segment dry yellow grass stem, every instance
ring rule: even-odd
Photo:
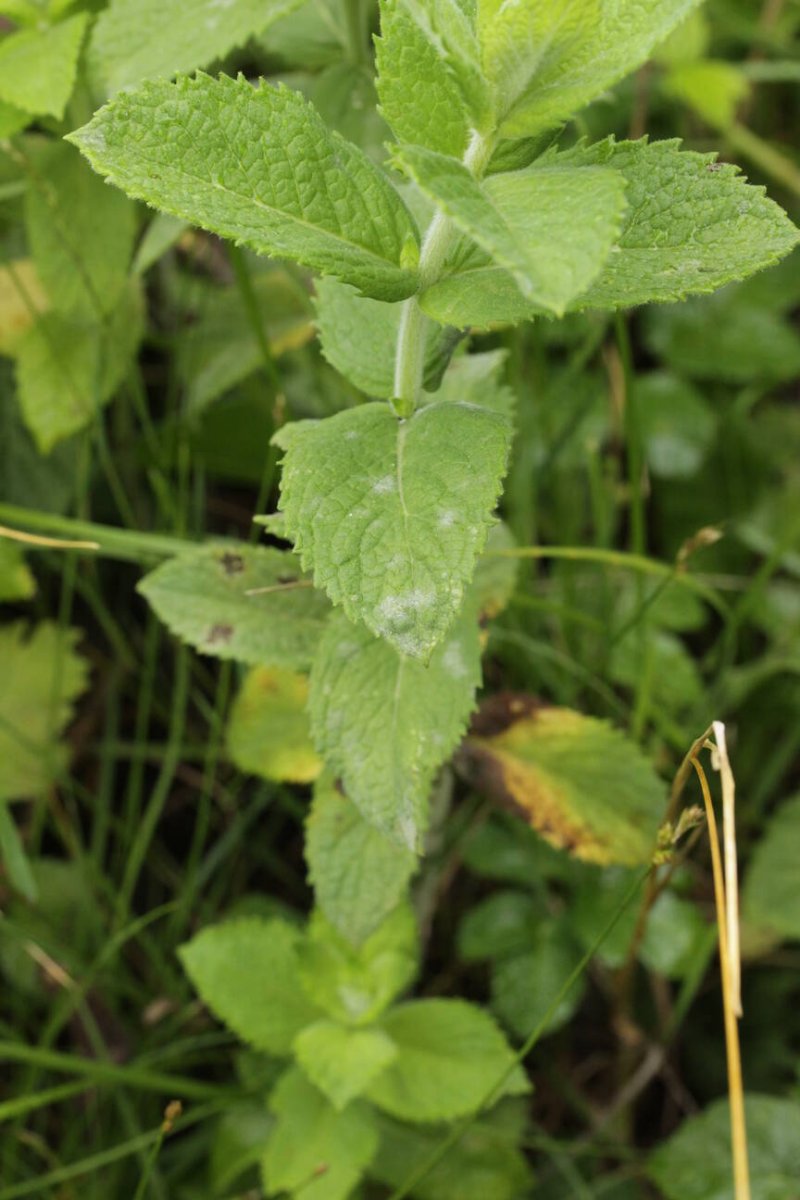
[[[100,550],[100,544],[94,541],[61,539],[27,533],[0,525],[0,538],[4,538],[33,546],[62,549]]]

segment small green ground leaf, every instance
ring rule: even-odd
[[[28,188],[25,200],[25,219],[28,242],[39,278],[47,290],[52,306],[61,312],[95,320],[113,309],[120,299],[129,268],[136,223],[135,205],[120,192],[106,185],[73,147],[62,142],[53,144],[37,167],[39,180]]]
[[[306,826],[305,854],[317,904],[339,934],[359,946],[398,903],[417,864],[416,855],[403,849],[366,821],[354,804],[339,790],[327,775],[318,781]]]
[[[299,783],[311,783],[320,773],[322,765],[311,744],[306,707],[308,695],[308,681],[304,675],[276,667],[255,667],[247,674],[232,706],[227,729],[227,745],[230,758],[240,770],[271,780]]]
[[[619,234],[625,207],[625,180],[619,172],[597,168],[590,171],[550,168],[496,175],[481,184],[459,163],[423,148],[406,146],[395,152],[394,161],[497,263],[510,271],[527,302],[562,316],[568,304],[584,293],[599,274]]]
[[[21,337],[37,318],[49,308],[50,300],[44,289],[35,266],[30,258],[16,258],[0,268],[0,354],[12,356]]]
[[[800,940],[800,890],[798,886],[798,864],[800,860],[800,796],[795,796],[780,807],[769,822],[765,835],[756,847],[745,879],[742,897],[743,918],[756,929],[785,939]]]
[[[448,1120],[477,1110],[494,1085],[499,1084],[505,1071],[513,1066],[512,1050],[488,1013],[462,1000],[431,999],[411,1002],[394,1008],[383,1020],[382,1027],[399,1049],[397,1058],[370,1087],[368,1095],[373,1102],[392,1116],[415,1122]],[[529,1085],[521,1068],[515,1067],[509,1077],[503,1093],[517,1094],[528,1091]]]
[[[21,548],[14,543],[0,538],[0,602],[17,601],[30,599],[36,593],[36,581],[25,561]]]
[[[742,279],[780,260],[797,244],[800,234],[779,206],[766,196],[762,187],[750,186],[732,165],[716,163],[714,156],[680,150],[678,141],[650,142],[643,140],[632,142],[604,142],[545,156],[522,175],[533,174],[547,166],[602,167],[618,171],[624,176],[628,204],[617,246],[596,281],[570,306],[575,309],[628,307],[653,301],[671,302],[695,293],[709,293],[733,280]],[[420,301],[424,310],[438,321],[460,327],[526,320],[537,312],[526,300],[509,272],[493,263],[485,252],[465,241],[457,250],[443,279],[424,292]]]
[[[665,371],[654,371],[637,375],[635,383],[635,394],[638,416],[647,463],[654,475],[674,479],[689,478],[699,470],[715,435],[717,423],[714,413],[701,392],[688,381]]]
[[[648,1173],[668,1200],[734,1200],[729,1104],[726,1100],[716,1102],[698,1116],[690,1117],[671,1138],[651,1156]],[[750,1094],[745,1100],[750,1176],[753,1200],[788,1200],[796,1196],[800,1171],[800,1110],[793,1100]]]
[[[14,347],[20,407],[26,424],[42,454],[48,453],[60,442],[91,424],[122,382],[141,338],[143,323],[143,302],[138,284],[131,283],[106,323],[100,319],[67,316],[57,311],[46,312],[24,332]]]
[[[363,621],[374,634],[391,642],[404,654],[425,660],[452,624],[486,536],[507,464],[510,424],[497,414],[471,405],[448,403],[426,405],[406,421],[398,421],[386,404],[374,403],[343,411],[323,421],[299,421],[286,426],[273,439],[286,451],[280,497],[288,535],[294,542],[305,569],[313,569],[315,580],[353,621]]]
[[[339,1113],[320,1091],[309,1082],[298,1068],[293,1068],[282,1076],[270,1097],[269,1106],[278,1121],[270,1135],[263,1161],[264,1186],[269,1196],[288,1193],[306,1200],[347,1200],[378,1149],[378,1132],[368,1106],[356,1101]]]
[[[321,1015],[305,996],[300,982],[299,949],[301,934],[280,919],[265,920],[257,917],[241,917],[205,929],[178,950],[183,966],[204,1003],[239,1037],[258,1049],[279,1055],[289,1054],[295,1037],[305,1027]]]
[[[22,621],[0,628],[0,659],[4,667],[0,679],[0,801],[34,797],[50,784],[66,761],[66,747],[59,742],[59,736],[72,717],[74,702],[86,688],[88,676],[88,665],[74,650],[80,634],[73,630],[62,632],[52,623],[40,623],[29,632]]]
[[[415,290],[416,275],[401,264],[418,237],[413,220],[388,179],[356,147],[329,131],[320,117],[298,92],[264,83],[254,88],[243,78],[198,76],[143,84],[137,91],[122,93],[70,138],[86,155],[94,168],[123,190],[155,207],[266,254],[293,259],[324,274],[332,274],[380,300],[400,300]]]
[[[33,904],[38,898],[38,889],[31,863],[26,854],[22,839],[7,804],[0,799],[0,862],[11,887]]]
[[[378,1074],[393,1061],[397,1054],[396,1048],[386,1033],[376,1029],[352,1029],[333,1021],[323,1020],[308,1026],[295,1038],[294,1051],[298,1062],[312,1083],[322,1091],[339,1112],[362,1094]]]
[[[5,38],[0,43],[0,100],[32,114],[45,114],[61,119],[74,84],[81,45],[88,20],[88,13],[79,13],[60,23],[43,28],[24,29]]]
[[[342,375],[370,397],[390,399],[394,396],[394,365],[402,310],[400,306],[361,296],[353,289],[332,279],[321,279],[316,284],[317,323],[323,355]],[[444,330],[434,325],[429,328],[425,368],[425,385],[435,389],[456,342],[461,335],[456,330]],[[369,354],[364,353],[364,345],[369,346]]]
[[[491,986],[492,1008],[502,1022],[520,1039],[527,1038],[543,1019],[581,959],[581,950],[572,939],[565,921],[545,920],[539,924],[526,949],[519,953],[498,958],[491,967]],[[581,980],[559,1002],[542,1031],[543,1036],[555,1032],[570,1020],[581,1002],[585,981]]]
[[[303,0],[146,0],[113,0],[97,19],[89,50],[89,59],[92,70],[103,82],[109,94],[150,79],[173,76],[180,72],[189,72],[222,58],[253,35],[261,33],[272,23],[298,6]]]
[[[330,612],[327,600],[304,581],[297,559],[289,553],[268,547],[256,547],[241,542],[200,547],[167,561],[146,576],[137,588],[172,632],[203,653],[253,664],[302,669],[309,667]],[[247,594],[257,589],[269,589],[261,594]]]
[[[600,863],[638,864],[650,861],[666,798],[665,786],[636,745],[606,722],[568,709],[542,707],[530,697],[503,695],[485,705],[475,723],[476,733],[465,742],[463,761],[485,791],[515,805],[546,840],[582,859]]]
[[[309,932],[302,951],[301,978],[307,995],[334,1020],[349,1026],[366,1026],[375,1021],[414,978],[418,965],[418,930],[415,917],[409,905],[401,902],[381,923],[360,946],[355,946],[339,935],[319,910],[314,912],[309,924]]]
[[[418,850],[427,824],[429,794],[436,770],[457,745],[474,705],[474,695],[481,678],[479,632],[474,606],[470,605],[433,653],[428,666],[398,654],[393,647],[341,616],[335,617],[323,639],[312,671],[310,707],[313,738],[326,761],[342,779],[348,795],[369,823],[411,850]]]

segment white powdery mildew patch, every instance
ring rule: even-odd
[[[438,526],[443,529],[450,528],[456,523],[458,514],[452,510],[442,510],[438,515],[437,522]]]
[[[455,679],[462,679],[467,677],[470,673],[469,667],[464,657],[461,645],[457,642],[453,641],[447,647],[442,656],[442,665],[445,671]]]
[[[395,476],[391,475],[385,475],[373,483],[371,489],[373,493],[380,494],[391,494],[397,490],[397,482]]]

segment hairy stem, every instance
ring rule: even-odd
[[[399,417],[407,417],[414,411],[422,388],[427,334],[430,322],[423,312],[416,295],[406,300],[403,306],[395,356],[394,407]],[[440,276],[457,231],[451,219],[438,208],[423,237],[419,263],[420,291],[430,287]],[[494,139],[474,131],[462,161],[464,166],[479,180],[482,176],[490,159],[494,144]]]

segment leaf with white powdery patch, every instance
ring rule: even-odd
[[[360,945],[398,903],[417,864],[416,856],[410,851],[399,846],[366,821],[352,801],[337,788],[328,774],[317,782],[312,806],[306,824],[305,853],[317,905],[340,934],[356,945]]]
[[[137,588],[171,631],[204,654],[256,664],[302,669],[310,665],[330,611],[326,599],[303,578],[297,559],[287,551],[235,542],[191,549],[163,563],[141,580]]]
[[[311,675],[310,711],[313,737],[322,755],[342,779],[349,796],[368,822],[412,850],[418,850],[427,823],[429,794],[436,770],[457,745],[474,705],[474,695],[481,678],[479,632],[475,609],[471,603],[432,655],[428,666],[398,654],[393,647],[340,616],[334,618],[321,644]]]
[[[175,82],[149,82],[134,91],[122,93],[69,138],[81,149],[96,170],[133,197],[262,253],[292,259],[324,274],[333,274],[379,300],[400,300],[415,291],[417,275],[404,264],[416,257],[417,231],[409,212],[387,179],[358,148],[328,130],[317,111],[296,91],[263,83],[253,88],[243,77],[213,79],[201,73],[191,78],[181,77]]]
[[[305,568],[313,570],[314,580],[353,621],[363,621],[375,635],[386,639],[404,654],[425,660],[452,624],[486,535],[506,467],[510,434],[509,422],[497,414],[469,405],[449,403],[428,405],[399,422],[386,404],[374,403],[341,412],[323,421],[299,421],[283,427],[273,439],[285,452],[280,500],[287,531]]]

